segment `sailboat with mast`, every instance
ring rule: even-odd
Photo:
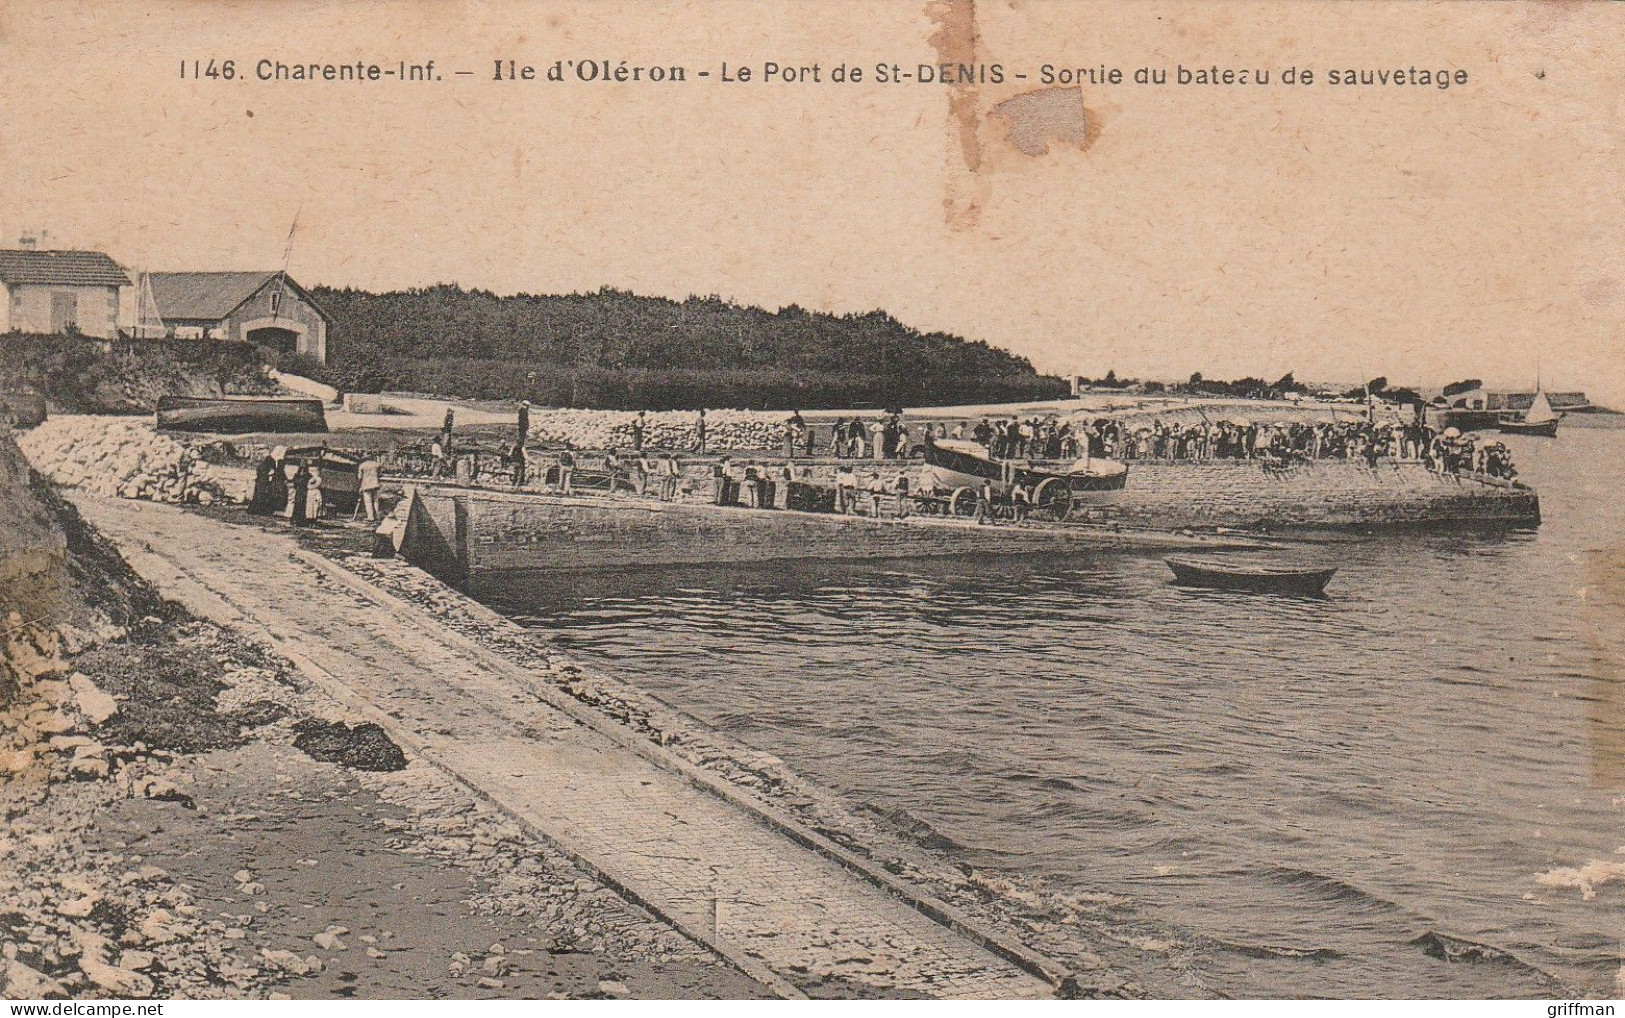
[[[1543,389],[1537,371],[1537,385],[1530,407],[1519,417],[1502,419],[1497,426],[1502,433],[1510,434],[1543,437],[1555,437],[1561,415],[1553,409]]]

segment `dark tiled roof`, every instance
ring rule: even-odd
[[[217,321],[225,318],[278,273],[263,272],[153,272],[147,276],[160,318],[167,320],[200,320]]]
[[[10,284],[105,286],[129,286],[131,281],[125,272],[106,254],[99,252],[76,251],[0,250],[0,281]]]

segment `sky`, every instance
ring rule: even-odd
[[[775,2],[356,2],[352,0],[125,0],[116,6],[72,0],[8,0],[0,19],[0,241],[45,230],[45,247],[102,249],[137,271],[278,268],[296,215],[290,270],[301,283],[388,289],[451,282],[505,293],[590,291],[606,286],[680,298],[691,293],[845,313],[882,308],[908,323],[1005,346],[1051,372],[1175,378],[1254,375],[1435,385],[1464,377],[1581,390],[1625,406],[1625,6],[1581,1],[1497,4],[971,0]],[[684,84],[492,81],[492,63],[594,58],[687,68]],[[258,59],[290,63],[436,61],[439,83],[257,82]],[[942,60],[1002,65],[1006,80],[961,86],[874,82],[875,64],[913,68]],[[1270,69],[1271,86],[1135,85],[1136,67]],[[1341,87],[1325,83],[1331,68],[1466,70],[1468,85]],[[1121,68],[1131,81],[1049,88],[1038,78],[1042,65]],[[182,61],[234,58],[237,80],[182,80]],[[761,81],[764,62],[821,66],[822,84]],[[829,74],[838,63],[865,67],[864,83],[832,84]],[[1286,68],[1313,69],[1313,86],[1279,84]],[[721,64],[752,67],[752,82],[722,82]]]

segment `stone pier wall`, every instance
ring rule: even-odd
[[[1359,462],[1336,460],[1305,463],[1274,470],[1254,461],[1213,461],[1193,463],[1131,464],[1128,485],[1122,492],[1089,498],[1091,517],[1145,527],[1258,529],[1345,527],[1372,528],[1421,525],[1534,526],[1540,522],[1538,495],[1531,489],[1495,480],[1435,474],[1419,463],[1382,461],[1374,468]]]
[[[1115,534],[1095,527],[979,525],[969,520],[915,517],[904,520],[651,501],[626,497],[517,495],[453,488],[412,489],[400,554],[439,577],[457,584],[473,573],[525,569],[573,569],[720,563],[747,563],[807,559],[883,559],[985,554],[1078,553],[1110,547],[1189,547],[1192,540],[1174,535]]]
[[[1498,482],[1435,475],[1417,464],[1315,463],[1276,472],[1251,461],[1192,464],[1138,464],[1132,467],[1126,491],[1083,495],[1077,521],[1121,525],[1121,534],[1108,527],[1040,524],[979,526],[972,521],[934,517],[902,520],[726,507],[690,502],[665,503],[628,496],[516,494],[439,485],[413,487],[401,549],[409,559],[454,583],[475,572],[544,568],[569,569],[810,559],[872,559],[988,554],[1068,553],[1113,546],[1185,546],[1191,542],[1172,533],[1181,529],[1368,527],[1419,525],[1532,526],[1539,522],[1538,500],[1532,490]]]

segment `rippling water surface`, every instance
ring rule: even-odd
[[[1552,994],[1547,975],[1578,992],[1614,995],[1625,922],[1625,691],[1619,683],[1625,644],[1625,431],[1566,426],[1557,441],[1515,440],[1519,468],[1541,491],[1546,522],[1536,533],[1502,535],[1410,534],[1304,546],[1300,555],[1341,564],[1325,601],[1194,592],[1171,586],[1159,556],[1128,554],[621,572],[596,578],[506,574],[476,585],[475,595],[679,706],[859,802],[908,810],[963,847],[959,855],[976,865],[1040,876],[1061,889],[1122,894],[1185,942],[1204,991],[1243,996],[1479,996]],[[1476,961],[1443,962],[1413,941],[1430,931],[1492,947]]]

